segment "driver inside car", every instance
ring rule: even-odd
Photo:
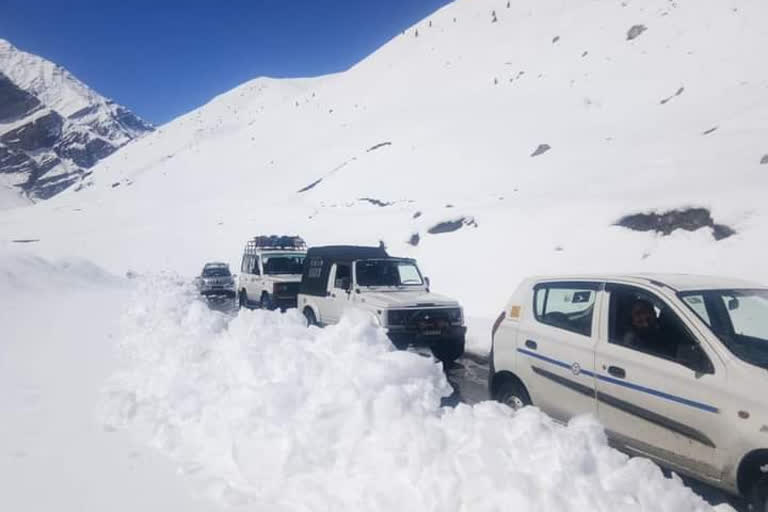
[[[675,347],[669,341],[657,318],[654,306],[651,302],[643,299],[636,299],[632,305],[630,312],[630,325],[624,337],[623,343],[627,346],[648,353],[669,357],[675,357]]]

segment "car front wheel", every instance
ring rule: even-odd
[[[752,492],[750,498],[751,511],[756,512],[768,512],[768,475],[764,475],[756,482],[752,489]]]
[[[494,399],[510,407],[515,411],[517,411],[528,405],[532,405],[532,402],[528,393],[524,386],[517,380],[510,378],[500,384],[495,394]]]
[[[239,302],[240,308],[244,308],[248,309],[249,307],[249,301],[247,293],[245,289],[244,289],[240,291],[239,296]]]

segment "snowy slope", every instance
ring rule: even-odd
[[[38,250],[55,255],[86,254],[117,272],[172,267],[190,275],[207,259],[225,259],[237,267],[243,240],[256,233],[301,233],[313,244],[334,242],[387,243],[393,253],[418,256],[438,291],[458,296],[472,316],[493,317],[520,278],[526,274],[592,271],[677,271],[727,274],[768,281],[768,273],[758,255],[768,227],[763,197],[768,178],[768,166],[760,163],[768,149],[764,136],[768,122],[768,70],[761,64],[768,45],[768,33],[760,21],[768,12],[764,1],[599,2],[519,1],[462,1],[453,3],[408,30],[349,71],[334,76],[297,80],[257,79],[215,99],[101,162],[86,182],[44,205],[0,216],[1,240],[39,239]],[[624,214],[691,206],[709,207],[715,222],[730,225],[738,234],[716,242],[709,228],[660,236],[612,226]],[[436,236],[427,232],[435,223],[464,216],[477,224]],[[629,41],[628,33],[637,24],[648,28]],[[539,156],[529,156],[543,143],[552,148]],[[421,237],[417,248],[406,243],[415,232]],[[382,207],[359,199],[370,198],[393,204]]]
[[[7,41],[0,39],[0,179],[4,184],[17,186],[30,197],[45,198],[52,196],[78,180],[98,161],[130,141],[152,130],[151,126],[123,107],[93,91],[63,68],[43,58],[17,49]]]

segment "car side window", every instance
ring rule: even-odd
[[[623,285],[608,285],[607,289],[610,293],[609,310],[609,343],[623,346],[653,356],[673,361],[698,371],[713,372],[711,363],[693,335],[679,317],[666,302],[653,294],[642,289]],[[706,315],[705,309],[702,314]]]
[[[347,291],[351,290],[351,265],[347,264],[337,264],[335,276],[334,287],[340,289]]]
[[[536,320],[542,323],[563,329],[586,336],[591,336],[592,330],[592,322],[598,285],[594,283],[544,283],[536,286],[534,300],[534,312]]]

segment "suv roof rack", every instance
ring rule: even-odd
[[[245,249],[246,254],[252,254],[258,251],[289,250],[306,251],[307,247],[306,243],[300,236],[282,236],[272,235],[270,236],[257,236],[247,241]]]

